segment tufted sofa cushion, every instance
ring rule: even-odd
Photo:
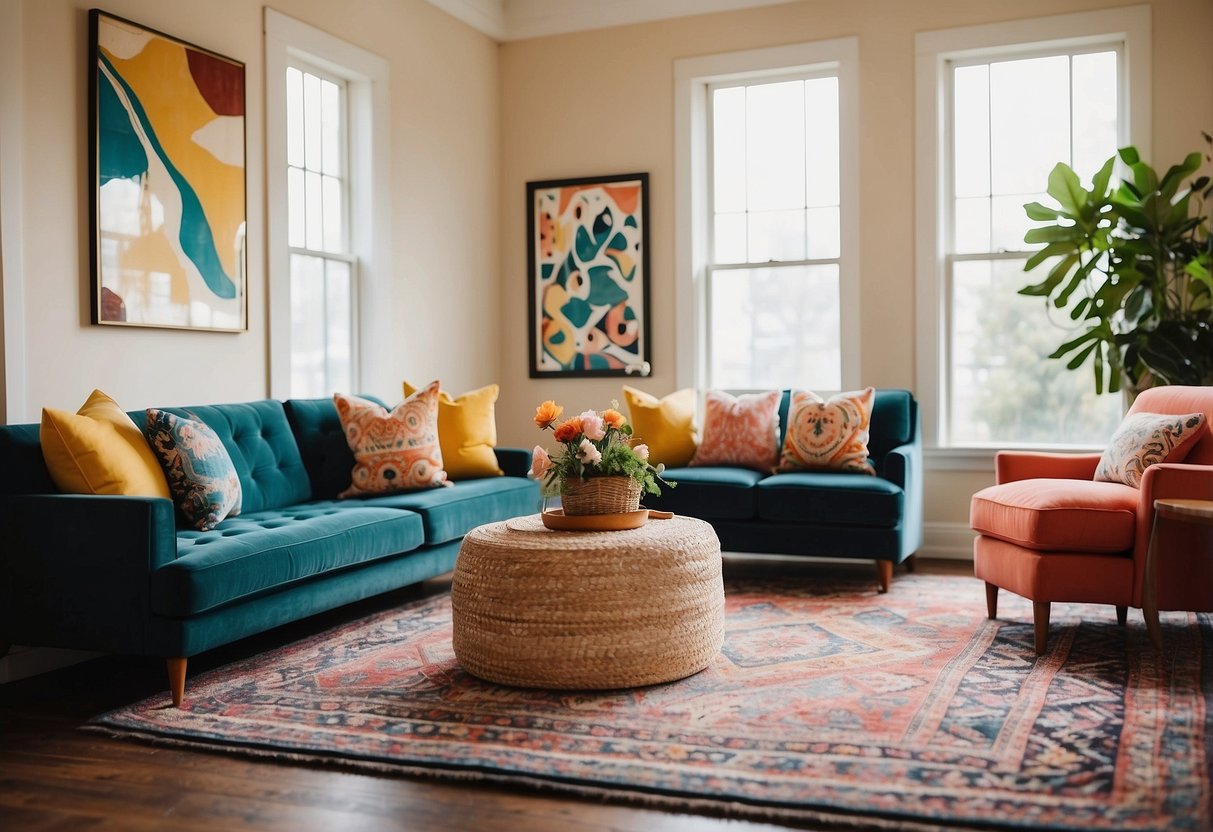
[[[351,475],[355,459],[346,439],[334,401],[330,398],[292,399],[284,403],[285,412],[299,447],[301,458],[311,482],[312,496],[316,499],[332,499],[351,485]],[[382,401],[372,396],[359,394],[359,397],[386,406]]]
[[[211,405],[181,408],[161,408],[177,415],[200,419],[217,433],[230,455],[240,480],[242,495],[242,513],[247,514],[304,502],[310,498],[309,480],[281,401],[263,400],[248,403]],[[141,413],[138,424],[144,423]]]
[[[674,489],[663,489],[660,496],[643,495],[642,501],[647,507],[710,520],[751,520],[757,515],[757,498],[754,486],[764,477],[763,473],[745,468],[705,466],[704,467],[668,469],[662,477],[677,484]]]
[[[421,516],[397,509],[306,505],[254,512],[227,519],[211,531],[179,530],[177,534],[177,559],[152,573],[152,612],[173,617],[190,616],[269,591],[278,591],[293,583],[348,567],[388,557],[420,547],[424,539]]]
[[[900,524],[905,514],[905,495],[902,488],[884,479],[858,473],[806,471],[779,474],[762,479],[757,485],[757,513],[760,520],[831,525],[894,527]]]

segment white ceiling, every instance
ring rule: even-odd
[[[663,19],[785,3],[794,0],[428,0],[426,1],[499,41],[507,41]]]

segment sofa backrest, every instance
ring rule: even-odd
[[[885,455],[894,448],[910,442],[916,434],[917,405],[909,391],[901,389],[885,389],[878,388],[875,392],[868,445],[870,458],[879,471]],[[782,448],[786,433],[790,406],[791,390],[784,390],[779,409],[779,447]]]
[[[276,400],[262,400],[246,403],[210,405],[183,408],[173,407],[162,409],[180,416],[199,419],[214,430],[228,451],[240,480],[242,492],[242,514],[285,506],[307,501],[310,496],[309,482],[294,435],[287,420],[282,403]],[[142,429],[146,423],[144,412],[131,412],[132,417]]]
[[[0,471],[4,472],[0,479],[0,494],[25,494],[58,493],[57,489],[45,465],[39,438],[40,424],[19,424],[15,425],[0,426]]]
[[[349,448],[333,398],[293,399],[284,403],[285,412],[299,448],[302,460],[311,484],[312,498],[317,499],[331,499],[350,486],[355,459]],[[385,406],[383,402],[375,397],[363,394],[361,397]]]

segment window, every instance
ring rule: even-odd
[[[1041,299],[1018,295],[1018,289],[1043,278],[1043,272],[1024,273],[1023,266],[1036,247],[1022,242],[1031,225],[1022,205],[1034,201],[1053,203],[1044,191],[1050,171],[1058,161],[1071,165],[1086,182],[1130,137],[1129,105],[1144,106],[1130,91],[1128,58],[1132,50],[1135,65],[1144,63],[1126,33],[1107,32],[1108,18],[1103,13],[1050,19],[1042,31],[1033,21],[920,35],[920,146],[923,127],[938,129],[919,150],[935,156],[933,176],[920,154],[919,187],[933,188],[935,200],[919,198],[920,221],[933,212],[935,221],[920,224],[920,346],[920,376],[934,388],[934,443],[941,447],[1086,446],[1105,444],[1120,419],[1123,401],[1117,396],[1096,396],[1089,369],[1068,371],[1064,363],[1047,358],[1074,325],[1063,311],[1051,316]],[[1068,29],[1078,35],[1059,40],[1019,42],[1018,37]],[[929,79],[922,78],[924,56],[929,66]]]
[[[855,95],[857,43],[852,38],[676,61],[678,125],[678,305],[695,313],[678,317],[679,385],[740,391],[794,386],[820,391],[835,391],[855,382],[858,364],[858,313],[857,188],[853,150],[857,142]]]
[[[712,240],[707,271],[707,387],[734,389],[773,389],[792,384],[810,389],[839,390],[841,385],[839,269],[840,257],[840,220],[837,74],[809,78],[713,86],[710,91]]]
[[[387,170],[386,63],[379,57],[266,8],[266,66],[270,355],[271,394],[278,398],[328,396],[334,393],[373,389],[382,369],[370,361],[380,352],[362,347],[388,339],[391,323],[391,286],[386,267],[391,209],[384,177],[371,174]]]
[[[287,160],[291,319],[290,340],[290,396],[317,397],[354,389],[357,261],[349,252],[347,228],[348,180],[345,147],[347,93],[343,80],[324,77],[322,72],[296,60],[286,69],[287,127]]]

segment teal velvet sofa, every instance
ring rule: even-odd
[[[187,527],[169,499],[58,494],[42,459],[38,425],[0,426],[0,587],[0,643],[156,656],[167,659],[173,702],[181,704],[187,658],[215,647],[314,614],[439,575],[453,568],[463,535],[477,525],[538,511],[538,485],[526,478],[530,452],[511,448],[495,451],[504,476],[458,482],[450,487],[356,499],[335,498],[349,483],[353,461],[331,399],[244,402],[167,410],[200,419],[216,431],[234,462],[242,486],[242,512],[206,532]],[[141,425],[142,412],[130,415]]]
[[[913,556],[923,543],[922,445],[917,402],[909,391],[895,389],[877,389],[870,423],[869,456],[877,475],[810,471],[769,474],[737,467],[692,467],[669,469],[664,476],[678,485],[644,501],[647,507],[697,517],[712,524],[725,551],[876,560],[881,592],[888,591],[894,565],[906,561],[913,568]],[[779,441],[782,448],[790,403],[790,391],[784,391],[779,412],[780,426]]]

